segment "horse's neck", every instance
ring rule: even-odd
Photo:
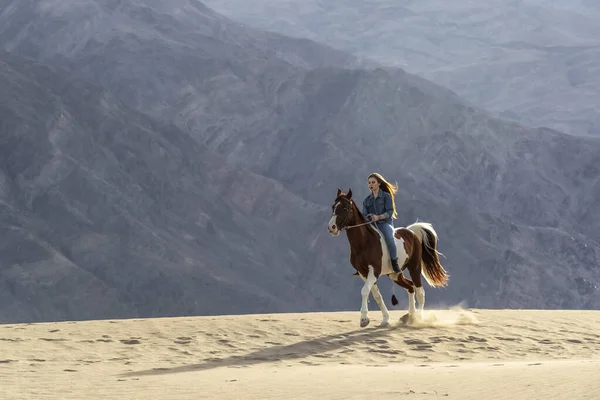
[[[353,212],[353,216],[354,222],[355,224],[359,224],[367,222],[365,218],[358,208],[358,206],[353,202],[352,206]]]
[[[362,248],[370,245],[369,241],[376,237],[374,231],[372,231],[373,228],[368,225],[362,225],[347,230],[347,236],[350,243],[353,247]],[[358,225],[363,224],[368,221],[364,219],[356,206],[353,206],[353,217],[350,223],[352,225]]]

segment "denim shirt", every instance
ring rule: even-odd
[[[377,197],[374,197],[372,193],[366,197],[363,203],[363,208],[362,212],[366,219],[368,214],[385,215],[386,219],[382,221],[378,221],[376,222],[388,223],[392,223],[392,213],[393,215],[392,199],[390,194],[382,190],[379,190]]]

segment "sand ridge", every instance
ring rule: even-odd
[[[368,398],[373,391],[381,399],[405,393],[421,397],[433,383],[450,398],[465,398],[465,385],[480,390],[504,383],[508,376],[525,377],[542,385],[546,376],[554,376],[556,386],[567,378],[581,391],[589,385],[600,394],[600,311],[504,310],[426,310],[424,323],[407,326],[397,322],[403,311],[391,311],[391,328],[378,327],[378,310],[371,311],[371,326],[359,328],[359,312],[280,314],[168,318],[0,325],[0,398],[7,399],[177,398],[291,398],[301,392],[304,398],[322,398],[324,392],[332,391],[329,397],[352,390],[339,398]],[[376,382],[377,391],[359,383],[365,376]],[[472,380],[473,373],[488,383],[479,386]],[[235,385],[244,381],[243,397]],[[455,379],[464,375],[464,382],[455,383]],[[531,368],[537,368],[544,374],[538,376]],[[302,390],[313,386],[321,391]],[[535,386],[530,386],[534,394],[540,392]],[[570,392],[568,399],[580,398]]]

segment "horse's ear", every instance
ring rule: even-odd
[[[346,196],[349,199],[353,198],[352,197],[352,191],[350,187],[349,189]]]
[[[337,197],[339,197],[342,193],[342,191],[339,187],[337,190]]]

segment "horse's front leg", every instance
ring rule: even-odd
[[[375,283],[372,288],[371,292],[379,307],[382,312],[383,318],[380,326],[383,327],[388,327],[389,325],[389,316],[390,318],[389,312],[383,300],[377,284]]]
[[[361,290],[362,300],[361,312],[360,327],[366,327],[370,321],[368,317],[368,297],[377,279],[376,279],[373,266],[369,265],[369,271],[367,276],[364,280],[364,284]]]
[[[408,312],[410,317],[413,318],[415,314],[415,291],[414,287],[409,288],[411,289],[405,289],[407,290],[408,298],[408,303],[409,307]]]

